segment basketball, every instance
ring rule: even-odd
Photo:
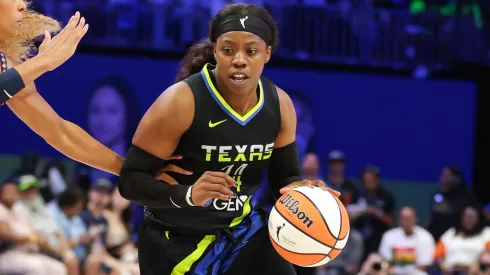
[[[296,265],[306,267],[312,267],[324,265],[339,255],[347,242],[350,230],[350,226],[348,214],[344,206],[338,198],[332,194],[317,187],[313,188],[302,186],[294,189],[280,197],[271,211],[268,224],[269,234],[270,239],[276,251],[286,260]]]

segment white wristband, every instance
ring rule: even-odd
[[[194,206],[195,206],[192,201],[192,191],[193,185],[189,187],[186,194],[186,202],[189,204],[187,205]]]

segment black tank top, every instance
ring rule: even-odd
[[[193,185],[205,171],[224,171],[234,178],[237,183],[237,188],[231,189],[239,196],[228,201],[214,200],[209,206],[171,209],[146,209],[168,225],[181,228],[191,228],[208,230],[232,227],[240,223],[257,206],[257,198],[254,194],[262,183],[264,170],[268,165],[273,149],[275,140],[280,128],[280,114],[279,101],[276,86],[265,77],[261,77],[258,87],[258,102],[254,108],[244,116],[237,114],[223,99],[216,89],[212,65],[207,64],[200,73],[195,74],[184,80],[192,89],[195,105],[195,112],[191,127],[183,134],[174,154],[183,154],[183,159],[174,163],[185,169],[193,171],[193,175],[188,176],[172,173],[173,177],[182,185]]]

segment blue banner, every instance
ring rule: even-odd
[[[437,181],[441,169],[446,163],[460,166],[471,183],[475,121],[476,85],[470,82],[429,80],[416,80],[408,78],[287,69],[268,67],[264,73],[292,96],[298,114],[298,141],[301,153],[313,149],[324,160],[329,150],[338,149],[345,152],[347,159],[347,174],[356,177],[366,163],[373,163],[380,167],[383,177],[396,179],[428,181]],[[38,90],[62,117],[75,123],[88,130],[95,137],[123,154],[136,126],[145,111],[163,90],[172,84],[178,65],[176,61],[157,60],[138,58],[78,54],[60,68],[42,77],[37,83]],[[43,155],[52,156],[60,155],[29,129],[4,106],[1,111],[0,153],[20,154],[29,149],[34,149]]]

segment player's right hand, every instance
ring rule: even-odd
[[[237,196],[231,191],[230,187],[236,187],[236,182],[227,174],[223,172],[219,172],[207,171],[199,178],[193,186],[191,199],[193,204],[199,206],[203,206],[209,201],[213,199],[228,200]]]
[[[45,32],[45,37],[39,48],[39,52],[38,56],[42,58],[47,64],[47,69],[51,71],[57,68],[70,58],[74,53],[79,43],[88,30],[88,25],[83,17],[80,18],[80,13],[76,12],[65,27],[59,34],[52,38],[49,32]]]

